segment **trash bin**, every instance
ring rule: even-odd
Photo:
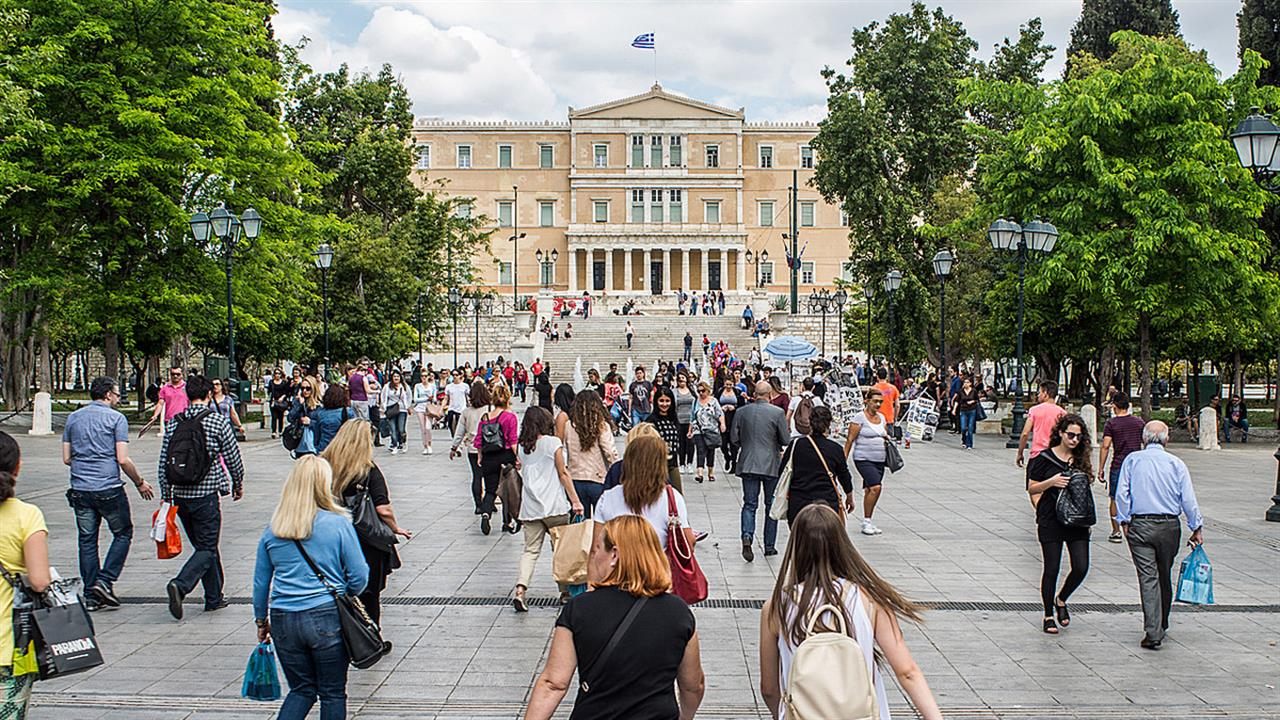
[[[229,374],[229,368],[226,356],[206,355],[204,361],[203,373],[206,378],[226,378]]]
[[[1194,374],[1190,376],[1189,399],[1193,412],[1198,413],[1200,409],[1208,405],[1211,398],[1220,393],[1221,389],[1220,381],[1218,375],[1206,375]]]

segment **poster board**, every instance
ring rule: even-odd
[[[910,439],[926,441],[932,440],[939,421],[936,401],[926,396],[918,396],[910,405],[902,420],[902,424],[905,436]]]

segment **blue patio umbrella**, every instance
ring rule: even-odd
[[[810,359],[818,355],[818,349],[811,343],[801,338],[793,336],[782,336],[769,341],[764,348],[764,352],[777,361],[790,362],[801,360]]]

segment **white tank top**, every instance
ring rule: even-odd
[[[852,622],[852,635],[863,651],[874,685],[881,720],[890,720],[889,708],[883,681],[875,661],[874,653],[875,643],[873,626],[861,600],[859,588],[854,584],[844,579],[839,580],[841,595],[845,608]],[[796,648],[791,645],[790,637],[780,632],[777,640],[780,657],[780,687],[785,695],[792,658]],[[788,625],[792,622],[796,612],[796,603],[789,600],[785,617]],[[780,720],[787,719],[785,703],[783,703],[780,712]],[[797,586],[797,594],[801,594],[802,586]]]

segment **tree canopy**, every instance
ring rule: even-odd
[[[1131,30],[1148,36],[1180,36],[1180,26],[1177,12],[1172,8],[1171,0],[1084,0],[1081,15],[1073,29],[1067,50],[1068,58],[1068,72],[1074,65],[1074,57],[1085,52],[1100,60],[1108,59],[1117,48],[1113,43],[1113,33],[1123,30]]]

